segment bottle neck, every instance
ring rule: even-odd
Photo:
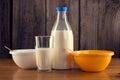
[[[66,11],[61,11],[63,12],[58,11],[57,14],[57,20],[62,20],[67,21]]]
[[[58,11],[57,14],[57,18],[53,28],[53,30],[71,30],[69,23],[67,19],[66,11]]]

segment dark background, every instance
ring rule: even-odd
[[[73,31],[74,35],[74,40],[75,50],[82,49],[98,49],[111,50],[115,51],[115,56],[113,57],[119,57],[120,47],[120,0],[0,0],[0,58],[7,58],[11,57],[8,52],[9,51],[4,48],[4,44],[12,49],[13,49],[34,48],[35,44],[34,36],[39,35],[50,35],[50,33],[56,18],[56,12],[55,10],[56,6],[59,6],[63,5],[68,7],[69,9],[67,15]]]

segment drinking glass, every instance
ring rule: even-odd
[[[51,71],[51,67],[52,63],[51,61],[52,61],[53,45],[51,41],[53,40],[53,36],[37,36],[35,37],[36,43],[35,49],[36,59],[37,68],[38,72],[44,71],[42,72],[47,71]]]

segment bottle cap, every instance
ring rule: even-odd
[[[62,6],[58,6],[57,8],[56,6],[56,11],[67,11],[69,9],[66,7]]]

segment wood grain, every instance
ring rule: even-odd
[[[11,46],[10,43],[11,42],[10,39],[10,33],[11,35],[10,30],[10,8],[11,8],[10,4],[10,0],[1,0],[0,3],[0,58],[3,57],[10,57],[9,53],[8,52],[4,47],[4,45],[11,47],[9,46]]]
[[[51,0],[5,0],[1,0],[0,5],[0,57],[8,57],[10,56],[8,52],[3,46],[6,45],[11,48],[13,49],[30,48],[34,48],[35,44],[35,39],[33,38],[37,35],[50,35],[52,28],[57,16],[55,9],[58,6],[65,6],[69,7],[67,15],[74,34],[74,44],[75,50],[80,49],[100,49],[111,50],[115,51],[115,56],[113,57],[120,57],[119,52],[120,54],[120,33],[119,35],[120,27],[120,0]]]
[[[83,49],[104,49],[111,50],[115,51],[116,58],[119,54],[120,48],[120,35],[119,33],[120,29],[119,25],[120,25],[119,23],[120,9],[119,10],[120,6],[119,7],[120,3],[119,1],[120,1],[120,0],[116,0],[117,1],[113,0],[81,0],[80,4],[81,14],[80,19],[81,17],[81,26],[80,43],[80,48]]]
[[[112,60],[109,66],[104,71],[96,73],[92,73],[84,72],[79,69],[65,70],[60,71],[54,70],[51,71],[53,72],[37,72],[37,70],[35,69],[31,70],[27,70],[21,69],[15,65],[12,59],[0,59],[0,79],[3,80],[118,80],[120,79],[119,76],[120,78],[119,72],[120,74],[120,64],[117,63],[120,63],[120,59],[112,59]]]
[[[45,18],[45,0],[13,0],[13,41],[12,39],[13,45],[13,49],[24,48],[34,48],[35,46],[35,36],[38,35],[45,35],[45,23],[46,25]]]
[[[78,35],[79,31],[79,26],[78,28],[79,20],[78,22],[79,18],[79,14],[78,11],[79,13],[78,7],[79,9],[78,5],[79,7],[79,0],[54,0],[50,1],[52,0],[47,0],[47,5],[46,3],[47,9],[47,22],[46,20],[47,24],[46,26],[47,28],[47,34],[50,35],[51,31],[57,17],[56,8],[58,6],[67,6],[68,7],[68,11],[67,14],[68,20],[71,26],[74,36],[74,47],[76,51],[78,48],[79,36],[78,38],[79,33]]]

